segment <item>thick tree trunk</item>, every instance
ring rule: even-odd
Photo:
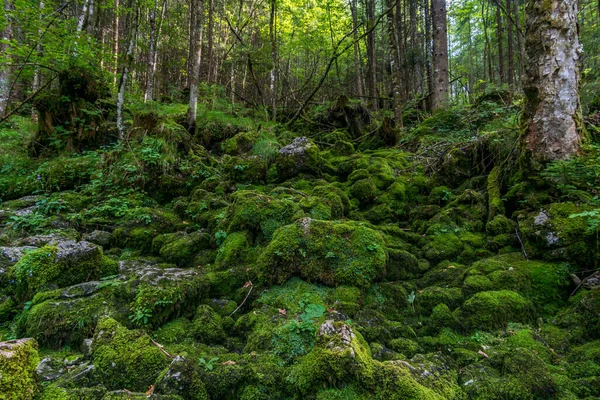
[[[119,0],[115,0],[114,16],[113,27],[113,60],[114,66],[113,83],[116,88],[117,83],[118,67],[119,42]]]
[[[37,65],[34,71],[32,87],[32,93],[36,93],[40,87],[41,77],[41,70]],[[32,111],[31,115],[33,123],[38,121],[38,113],[36,108],[32,106]],[[39,7],[40,12],[39,16],[41,21],[45,5],[44,0],[40,0]],[[42,48],[41,43],[39,40],[36,46],[36,52],[40,58],[42,54]],[[41,28],[38,28],[38,35],[41,36],[42,32]]]
[[[189,106],[187,119],[189,131],[194,133],[196,126],[198,95],[198,89],[200,78],[200,73],[202,49],[203,29],[204,0],[191,0],[196,2],[195,7],[196,16],[195,17],[195,25],[191,33],[194,37],[189,41],[194,43],[195,49],[195,53],[192,61],[193,65],[192,75],[190,81],[190,89]]]
[[[432,7],[431,7],[433,30],[433,81],[432,104],[433,110],[442,108],[447,105],[449,98],[449,74],[448,67],[449,63],[448,59],[447,26],[446,0],[432,0]]]
[[[578,34],[578,0],[548,0],[542,2],[534,1],[528,2],[526,14],[526,70],[523,84],[526,98],[523,120],[526,125],[522,140],[523,147],[529,152],[534,166],[547,161],[568,158],[579,151],[581,139],[578,116],[580,107],[578,93],[580,77],[579,66],[581,50]]]
[[[8,105],[10,88],[9,78],[10,76],[10,66],[0,64],[0,116],[2,116],[6,113]],[[13,34],[12,25],[9,15],[11,8],[11,4],[9,0],[4,0],[4,10],[6,21],[6,25],[2,33],[2,41],[0,41],[0,57],[7,57],[9,47],[8,43],[12,38]],[[9,64],[9,60],[5,60],[6,64]]]
[[[435,89],[434,83],[433,62],[432,31],[431,8],[431,0],[425,0],[425,4],[424,11],[426,44],[425,47],[426,58],[425,62],[426,68],[427,80],[428,94],[426,98],[426,109],[431,110],[434,108],[432,103]]]

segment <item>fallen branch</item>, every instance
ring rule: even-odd
[[[248,298],[253,289],[253,285],[249,280],[250,284],[249,286],[250,288],[247,294],[241,304],[229,315],[230,317],[238,311],[244,304]]]
[[[151,342],[163,352],[168,358],[172,359],[175,357],[171,355],[163,348],[165,347],[155,341],[151,338],[150,337]]]

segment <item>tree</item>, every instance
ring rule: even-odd
[[[8,43],[12,38],[13,34],[12,27],[12,23],[10,19],[11,4],[9,0],[4,0],[4,28],[2,32],[2,37],[0,43],[0,56],[4,58],[8,53]],[[0,116],[6,112],[9,99],[10,84],[9,80],[10,72],[10,68],[7,66],[0,65]]]
[[[433,90],[430,94],[432,98],[431,101],[433,111],[442,108],[448,103],[449,97],[449,70],[447,31],[447,21],[446,0],[432,0],[431,8],[433,31]]]
[[[192,74],[190,80],[190,90],[188,114],[187,118],[188,130],[191,132],[195,131],[197,114],[198,92],[200,77],[200,72],[202,53],[202,47],[204,4],[204,0],[191,0],[195,2],[195,22],[193,27],[190,31],[190,43],[194,43],[195,50],[193,59],[190,61],[193,63]]]
[[[543,2],[529,1],[526,12],[526,66],[524,86],[526,101],[524,112],[525,131],[522,137],[522,143],[526,151],[530,153],[532,161],[536,164],[559,159],[567,159],[579,151],[581,142],[580,123],[578,117],[579,107],[579,96],[578,92],[580,80],[579,66],[581,51],[578,33],[578,0],[548,0]]]

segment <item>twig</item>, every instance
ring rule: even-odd
[[[155,341],[151,338],[150,337],[151,342],[157,347],[169,358],[173,359],[175,357],[171,355],[164,349],[164,347]]]
[[[229,316],[231,317],[234,314],[242,307],[248,298],[253,289],[253,285],[251,283],[250,288],[250,289],[242,302]]]
[[[518,226],[517,224],[515,227],[515,229],[516,235],[518,240],[519,240],[524,257],[528,262],[529,260],[529,258],[526,252],[524,244],[519,233]]]

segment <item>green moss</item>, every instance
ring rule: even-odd
[[[461,254],[464,249],[464,245],[458,236],[452,233],[446,233],[442,234],[437,234],[430,238],[430,242],[422,248],[425,258],[434,263],[437,263],[443,260],[455,260]]]
[[[397,338],[389,341],[388,346],[393,350],[409,358],[413,356],[418,351],[419,347],[418,343],[412,340],[404,338]]]
[[[322,325],[317,336],[315,347],[297,363],[292,366],[289,374],[285,380],[304,395],[315,392],[321,386],[348,384],[355,382],[363,386],[368,386],[373,380],[373,370],[370,349],[360,334],[353,331],[346,323],[329,321]]]
[[[232,157],[227,163],[225,167],[227,169],[229,177],[234,181],[240,183],[259,184],[265,182],[267,177],[267,164],[263,159],[255,156],[243,158],[236,157]]]
[[[316,400],[365,400],[369,398],[369,396],[356,391],[355,387],[350,386],[340,389],[327,389],[321,391],[316,394]]]
[[[392,362],[381,363],[376,361],[374,363],[374,378],[375,382],[374,389],[374,399],[397,400],[442,400],[443,397],[437,394],[432,390],[423,386],[416,381],[404,365],[397,365]]]
[[[212,344],[222,342],[225,338],[225,333],[223,329],[223,324],[221,316],[215,312],[209,305],[201,305],[197,308],[195,317],[192,321],[191,332],[194,337],[203,343]]]
[[[504,214],[504,205],[502,201],[500,187],[501,183],[500,180],[500,176],[502,172],[501,168],[499,166],[495,166],[492,170],[488,176],[488,182],[487,186],[488,192],[488,220],[491,220],[499,214]]]
[[[557,316],[558,326],[568,331],[572,336],[574,340],[579,340],[600,339],[600,315],[595,311],[600,309],[600,291],[596,290],[580,290],[573,296],[569,300],[566,308],[559,312]]]
[[[226,221],[227,232],[240,232],[246,230],[256,234],[260,234],[267,240],[271,239],[276,229],[292,222],[294,215],[299,211],[299,206],[295,198],[291,196],[272,197],[256,191],[249,191],[241,190],[231,195],[232,206],[228,209]]]
[[[155,339],[162,344],[167,344],[180,342],[190,337],[191,321],[185,318],[179,318],[174,320],[167,323],[159,328],[154,335]]]
[[[448,305],[442,303],[434,307],[429,317],[426,327],[431,330],[438,331],[444,328],[449,328],[454,329],[459,325],[458,321],[455,316],[452,312]]]
[[[249,250],[249,242],[246,234],[242,232],[235,232],[228,235],[223,243],[218,249],[215,262],[215,266],[220,269],[229,268],[243,263],[248,264],[252,264],[251,252]]]
[[[256,268],[260,281],[272,283],[283,283],[293,276],[299,276],[309,281],[334,286],[344,284],[367,286],[376,279],[383,276],[388,258],[382,236],[377,232],[359,224],[321,221],[305,218],[279,229],[270,244],[259,257]]]
[[[320,175],[325,163],[320,154],[318,146],[306,138],[296,138],[293,144],[294,148],[286,151],[287,146],[281,149],[275,161],[278,175],[281,180],[286,180],[294,177],[300,174]]]
[[[515,230],[514,223],[505,216],[501,214],[497,215],[487,222],[486,227],[486,232],[490,235],[494,236],[504,234],[514,234]]]
[[[126,317],[122,304],[114,293],[119,289],[107,288],[87,296],[73,296],[74,298],[62,298],[62,291],[44,292],[38,293],[32,302],[32,307],[28,312],[24,313],[22,318],[25,336],[36,338],[42,345],[56,348],[62,345],[67,344],[78,346],[84,338],[90,337],[100,317],[104,315],[108,315],[123,321]]]
[[[461,288],[448,288],[433,286],[429,286],[416,294],[415,306],[422,312],[426,314],[430,313],[436,305],[443,304],[447,305],[450,309],[454,309],[461,305],[463,298],[463,294]]]
[[[160,374],[156,381],[155,388],[156,393],[168,395],[178,395],[185,399],[194,400],[208,400],[209,398],[198,370],[198,364],[189,358],[178,356],[171,362],[171,365]]]
[[[161,257],[169,262],[175,263],[180,266],[189,266],[193,260],[195,255],[201,250],[209,248],[210,244],[210,237],[207,233],[201,232],[194,232],[189,234],[181,232],[169,234],[164,234],[156,237],[153,242],[153,247],[156,248],[160,247],[159,253]]]
[[[154,345],[146,334],[138,331],[131,331],[125,328],[112,318],[102,318],[98,323],[95,332],[92,353],[92,360],[95,366],[98,379],[109,389],[128,388],[132,391],[144,391],[155,381],[159,374],[169,363],[168,358]]]
[[[350,192],[351,196],[359,201],[361,205],[365,205],[372,204],[377,196],[377,190],[373,182],[369,179],[364,179],[356,181],[351,187]]]
[[[36,368],[39,361],[36,341],[32,339],[21,339],[5,342],[0,342],[0,399],[13,400],[32,400],[36,394],[38,389],[36,383]]]
[[[444,186],[440,186],[432,189],[429,196],[429,200],[431,203],[443,206],[452,200],[453,196],[452,191],[448,187]]]
[[[458,311],[458,317],[465,328],[469,331],[475,329],[490,330],[505,327],[508,322],[530,322],[533,316],[533,304],[516,292],[506,290],[496,291],[480,292],[476,294],[464,303]]]
[[[18,263],[13,266],[11,274],[16,283],[17,293],[23,298],[31,298],[37,292],[50,287],[63,287],[113,274],[117,271],[118,267],[117,263],[103,256],[101,248],[90,245],[89,249],[82,251],[83,255],[67,256],[60,256],[58,247],[48,245],[27,253]]]

